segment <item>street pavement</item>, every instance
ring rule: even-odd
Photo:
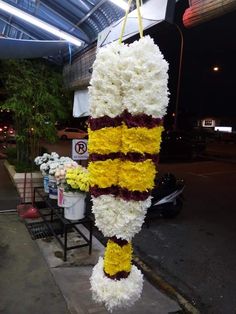
[[[20,202],[20,198],[15,187],[14,186],[4,166],[4,160],[0,160],[0,212],[5,211],[14,210],[16,207]]]
[[[0,313],[5,314],[27,314],[31,313],[38,314],[69,314],[66,303],[61,292],[55,282],[40,251],[35,242],[31,240],[30,236],[24,224],[20,222],[17,214],[5,213],[0,215]]]

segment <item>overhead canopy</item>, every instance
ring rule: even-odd
[[[74,36],[82,41],[82,48],[96,40],[98,33],[115,21],[119,19],[124,15],[124,11],[116,5],[107,0],[23,0],[4,0],[3,2],[7,3],[52,25],[65,32]],[[5,38],[9,38],[21,40],[32,40],[47,41],[43,46],[40,42],[33,49],[32,41],[29,45],[32,52],[42,48],[42,52],[38,54],[43,54],[48,44],[50,52],[55,48],[54,52],[64,44],[56,42],[49,45],[49,41],[59,39],[55,36],[14,16],[7,12],[0,10],[0,35]],[[1,41],[1,47],[7,47],[10,43]],[[5,52],[0,48],[0,58],[5,57]],[[18,50],[10,52],[17,57],[18,53]],[[72,50],[78,50],[78,47],[72,46]],[[14,42],[16,45],[17,41]]]
[[[68,50],[68,43],[64,41],[42,41],[24,40],[10,39],[4,38],[0,38],[0,55],[1,59],[6,59],[18,57],[19,58],[36,58],[48,56],[54,56],[59,54]]]
[[[117,5],[108,0],[0,0],[0,37],[7,38],[7,40],[1,40],[0,45],[0,58],[6,58],[7,49],[12,49],[8,51],[8,56],[12,58],[25,58],[43,56],[46,54],[68,56],[68,52],[72,54],[94,42],[97,38],[98,34],[113,23],[121,19],[124,15],[125,11]],[[8,10],[2,8],[1,3],[6,6],[6,4],[24,12],[68,34],[73,36],[81,41],[82,44],[79,48],[73,45],[64,44],[58,41],[59,38],[54,35],[31,24],[16,16]],[[155,0],[155,11],[159,11],[160,3],[172,3],[178,1],[168,0]],[[135,9],[135,0],[131,8]],[[151,0],[143,0],[144,4]],[[26,47],[26,40],[29,40],[28,44]],[[14,41],[9,41],[9,39],[14,39]],[[16,48],[12,48],[14,43]],[[128,0],[122,1],[128,2]]]

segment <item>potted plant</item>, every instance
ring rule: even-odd
[[[41,156],[37,156],[34,161],[36,165],[40,167],[40,170],[43,176],[43,180],[44,188],[45,193],[50,193],[50,189],[49,178],[50,176],[52,177],[54,169],[57,167],[57,163],[59,159],[59,155],[57,153],[53,152],[51,154],[45,153]],[[53,187],[51,187],[51,198],[55,198],[52,196],[55,194],[53,190]],[[51,178],[50,177],[51,181],[55,181],[51,179],[53,178]]]

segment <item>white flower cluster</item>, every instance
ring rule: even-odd
[[[40,166],[40,165],[49,161],[50,160],[55,160],[59,158],[59,155],[55,152],[50,153],[52,154],[45,153],[41,156],[36,157],[34,161],[36,165]]]
[[[51,174],[49,175],[54,175],[55,171],[58,166],[59,165],[58,160],[50,160],[46,162],[41,164],[40,166],[40,170],[42,173],[42,175],[46,175]]]
[[[96,118],[106,115],[112,118],[120,114],[126,109],[133,114],[145,113],[154,117],[161,118],[165,115],[169,99],[167,83],[168,79],[168,65],[158,47],[148,35],[129,45],[114,43],[108,46],[100,48],[93,66],[93,73],[89,88],[90,100],[90,105],[91,117]]]
[[[93,270],[91,278],[90,277],[91,288],[93,295],[94,300],[98,302],[104,302],[108,310],[112,312],[113,309],[117,307],[126,307],[131,306],[140,298],[143,286],[143,276],[141,272],[137,267],[133,265],[130,273],[128,278],[117,280],[113,280],[109,278],[104,275],[103,266],[103,259],[100,257],[98,262],[95,266]]]
[[[144,201],[126,201],[120,198],[115,197],[112,195],[104,195],[97,197],[92,197],[93,204],[92,211],[95,216],[95,223],[99,230],[103,233],[105,237],[113,237],[114,235],[119,238],[130,241],[134,235],[140,231],[146,215],[147,211],[151,204],[151,197]]]
[[[120,91],[121,91],[120,70],[120,51],[125,46],[117,43],[113,43],[106,47],[100,48],[95,61],[93,65],[93,73],[89,88],[90,110],[91,116],[95,118],[107,115],[112,118],[122,113],[121,103],[122,99]]]
[[[70,165],[75,163],[71,158],[67,157],[61,157],[55,152],[50,153],[52,154],[45,153],[41,156],[36,157],[34,161],[36,165],[40,166],[40,170],[44,176],[49,174],[54,176],[58,168],[63,167],[63,169],[66,164]]]
[[[166,113],[169,99],[168,94],[168,89],[167,85],[168,79],[168,64],[164,58],[158,47],[150,36],[146,36],[131,44],[130,44],[128,48],[121,50],[121,86],[123,97],[123,104],[122,102],[123,109],[127,109],[132,114],[136,114],[145,113],[157,118],[162,118]]]

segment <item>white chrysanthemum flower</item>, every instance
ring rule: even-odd
[[[93,65],[93,72],[92,77],[90,83],[89,91],[90,113],[93,118],[97,118],[106,115],[112,118],[122,113],[123,109],[122,108],[121,84],[120,77],[120,50],[122,50],[124,46],[123,44],[121,45],[116,42],[104,47],[100,48],[97,54],[96,60]]]
[[[55,160],[59,159],[59,155],[55,152],[52,152],[50,158],[51,160]]]
[[[92,211],[95,216],[95,223],[99,230],[103,233],[105,237],[111,237],[115,235],[117,237],[125,240],[130,241],[134,235],[140,231],[144,221],[147,211],[151,204],[151,197],[144,201],[127,201],[112,195],[103,195],[96,198],[92,197],[93,204]]]
[[[43,157],[39,156],[35,158],[34,161],[37,166],[40,166],[41,165],[43,161],[42,162],[42,158]]]
[[[149,36],[146,36],[141,39],[131,44],[125,49],[121,49],[121,86],[123,98],[123,108],[128,110],[132,114],[136,114],[145,113],[154,117],[161,118],[166,114],[169,98],[169,94],[167,85],[168,79],[168,65],[158,47]]]
[[[100,257],[98,262],[95,266],[93,270],[91,278],[90,278],[92,294],[95,301],[100,303],[104,302],[107,309],[112,312],[113,309],[131,306],[140,298],[143,286],[143,276],[141,272],[137,267],[133,265],[130,273],[128,277],[124,279],[117,280],[113,280],[109,278],[104,275],[103,266],[103,259]]]

